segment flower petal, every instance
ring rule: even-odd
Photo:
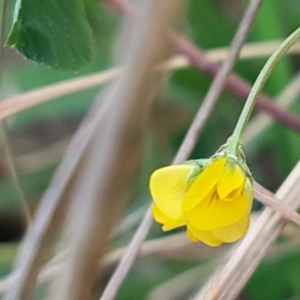
[[[249,206],[250,204],[248,198],[245,196],[241,196],[231,201],[224,201],[215,197],[212,199],[206,199],[198,204],[196,207],[187,214],[187,219],[189,224],[194,227],[200,230],[209,231],[229,226],[234,224],[243,218],[249,211]]]
[[[235,163],[232,167],[230,164],[227,164],[224,169],[219,181],[218,182],[217,189],[219,197],[219,198],[223,199],[227,197],[231,192],[239,188],[244,185],[245,180],[245,176],[243,172],[240,167],[236,164]]]
[[[243,194],[246,198],[247,197],[249,204],[249,211],[248,213],[250,214],[252,206],[254,195],[254,191],[253,186],[249,179],[246,179],[246,182],[244,187]]]
[[[183,215],[181,208],[182,204],[182,199],[187,178],[190,172],[193,170],[194,166],[190,165],[176,165],[162,168],[155,171],[152,175],[150,179],[150,189],[153,199],[160,211],[168,217],[172,219],[178,220],[182,219]]]
[[[226,198],[222,198],[222,200],[227,201],[231,201],[235,199],[241,195],[242,195],[244,191],[244,187],[243,185],[238,188],[234,190],[228,195],[227,196]]]
[[[187,229],[187,236],[190,241],[194,242],[198,242],[199,240],[191,231]]]
[[[231,243],[236,241],[244,237],[248,230],[250,223],[250,216],[247,214],[246,216],[236,223],[230,226],[212,231],[212,234],[217,238],[226,243]]]
[[[215,247],[222,245],[223,242],[214,236],[211,232],[207,231],[201,231],[194,228],[190,226],[188,226],[188,237],[193,241],[197,240],[201,241],[206,244],[210,246]]]
[[[160,211],[156,205],[153,205],[152,208],[152,213],[154,218],[156,222],[163,224],[163,225],[162,229],[165,231],[171,230],[178,227],[185,225],[185,222],[182,220],[173,220],[169,218]]]
[[[213,193],[213,188],[217,182],[218,182],[223,171],[224,167],[226,163],[226,158],[221,158],[211,164],[205,168],[202,172],[195,180],[187,191],[183,201],[182,210],[187,212],[194,208],[198,203],[202,201],[206,198]]]

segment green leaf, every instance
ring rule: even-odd
[[[90,25],[87,17],[83,0],[21,0],[17,0],[15,8],[14,20],[13,25],[6,44],[15,48],[27,58],[36,62],[61,70],[77,70],[91,61],[94,55],[95,49],[95,43]]]

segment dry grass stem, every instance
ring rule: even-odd
[[[19,173],[30,173],[38,171],[48,166],[56,164],[63,156],[67,148],[70,143],[70,138],[64,138],[52,144],[27,154],[14,155],[14,160],[16,168]]]
[[[144,205],[136,209],[126,217],[123,221],[116,225],[116,227],[113,231],[112,233],[112,237],[115,238],[121,236],[126,233],[127,233],[136,226],[138,225],[145,214],[148,208],[148,205]]]
[[[222,247],[212,248],[202,243],[191,243],[187,238],[185,233],[172,234],[174,235],[154,239],[143,242],[138,255],[143,258],[151,257],[159,259],[176,260],[186,260],[187,256],[191,260],[204,260],[217,258],[229,252],[233,245],[223,245]],[[58,254],[48,263],[41,270],[38,277],[38,283],[43,283],[51,281],[55,279],[64,267],[64,263],[69,254],[69,250],[64,250]],[[271,258],[289,253],[296,250],[300,243],[299,236],[299,230],[293,230],[292,237],[290,234],[289,226],[286,226],[281,234],[291,237],[291,240],[278,245],[273,246],[268,253],[268,258]],[[121,247],[110,252],[104,255],[103,259],[99,263],[99,268],[109,269],[120,260],[128,247]],[[17,271],[0,280],[0,295],[1,295],[13,287],[17,279]],[[251,224],[256,222],[258,213],[251,213]],[[198,281],[197,277],[194,281]]]
[[[207,300],[222,299],[235,299],[256,268],[264,257],[272,244],[274,243],[287,222],[281,213],[277,212],[270,208],[266,208],[255,223],[241,243],[237,247],[229,260],[224,267],[216,273],[216,278],[211,285],[209,281],[197,295],[194,299],[203,299]],[[299,162],[276,194],[276,196],[293,209],[297,209],[300,204],[300,197],[299,199],[300,189],[299,183],[300,177],[300,164]]]
[[[72,79],[45,87],[44,87],[5,99],[0,105],[0,120],[3,120],[9,117],[38,105],[57,99],[60,97],[88,89],[98,87],[115,79],[121,74],[122,70],[119,68],[113,68],[95,74],[89,75],[79,78]],[[277,49],[280,44],[280,41],[271,41],[273,42],[251,43],[244,45],[241,51],[239,59],[250,59],[259,58],[270,55]],[[190,63],[185,55],[177,55],[159,66],[165,68],[168,70],[174,70],[189,67]],[[204,51],[206,58],[213,62],[220,62],[227,58],[228,52],[228,48],[218,48]],[[290,54],[300,54],[300,43],[296,43],[288,52]]]
[[[7,99],[0,103],[0,120],[3,120],[22,111],[41,104],[58,98],[67,95],[81,91],[87,89],[99,86],[112,80],[116,78],[120,73],[120,69],[116,68],[112,68],[112,69],[91,75],[85,76],[81,78],[72,79],[45,87],[32,91],[21,94]]]
[[[68,218],[64,236],[70,247],[70,252],[67,258],[65,267],[51,289],[50,299],[89,299],[97,271],[96,262],[103,254],[107,244],[110,231],[122,209],[121,206],[128,193],[128,188],[133,180],[141,160],[142,143],[144,135],[143,129],[146,123],[150,103],[163,75],[149,71],[171,52],[166,43],[166,36],[167,32],[181,10],[181,1],[175,1],[144,0],[141,5],[143,6],[141,24],[136,19],[130,28],[127,27],[123,34],[126,38],[126,44],[127,48],[125,52],[124,71],[117,82],[108,89],[105,100],[113,114],[105,114],[105,128],[99,126],[87,154],[81,164],[80,173],[82,177],[75,181],[73,195],[73,203]],[[108,293],[115,293],[118,289],[114,286]],[[94,179],[89,176],[89,171],[93,170]],[[81,219],[77,218],[80,211]],[[101,159],[98,158],[101,152]],[[85,198],[85,203],[81,200]]]
[[[300,225],[300,215],[294,210],[278,199],[277,199],[275,195],[260,185],[256,182],[254,182],[255,196],[255,198],[266,206],[270,207],[276,211],[280,212],[284,217],[293,222],[299,225]]]
[[[135,260],[140,250],[141,246],[143,242],[146,238],[151,227],[153,222],[151,210],[148,210],[143,219],[139,227],[131,241],[126,249],[123,253],[120,262],[110,280],[106,286],[102,295],[100,299],[103,300],[114,299],[115,295],[117,294],[118,290]]]
[[[269,41],[271,42],[252,43],[244,44],[242,48],[239,56],[239,60],[246,60],[265,57],[269,56],[278,48],[282,41]],[[169,70],[175,70],[191,66],[189,59],[184,55],[176,55],[166,62],[159,67],[163,67]],[[227,57],[228,53],[228,47],[223,47],[221,48],[205,50],[204,53],[208,60],[215,62],[220,62],[224,61]],[[288,52],[290,54],[300,54],[300,43],[296,43]]]
[[[181,233],[165,237],[147,241],[143,243],[138,254],[141,257],[154,257],[164,259],[179,260],[184,260],[188,257],[193,260],[212,258],[219,256],[229,249],[231,246],[225,246],[213,249],[201,243],[193,244],[186,238],[186,233]],[[54,279],[58,276],[65,266],[65,262],[69,254],[69,250],[65,250],[57,255],[47,264],[41,270],[38,277],[38,282],[42,283],[50,281]],[[110,268],[122,258],[127,248],[128,247],[122,247],[106,254],[102,260],[96,264],[101,268]],[[0,280],[0,295],[13,287],[17,279],[17,271]],[[167,247],[166,248],[166,244],[171,246]]]
[[[195,267],[184,272],[172,278],[167,280],[153,289],[148,298],[152,300],[157,299],[171,300],[179,297],[184,298],[183,297],[187,298],[187,295],[191,293],[194,288],[206,280],[211,274],[213,270],[218,264],[222,263],[220,258],[220,254],[214,253],[217,254],[213,257],[208,256],[208,257],[203,256],[206,262],[201,263]],[[297,251],[300,245],[299,231],[297,236],[288,241],[273,245],[268,251],[266,257],[269,261],[278,259],[291,253]],[[223,258],[225,254],[228,258],[228,253],[230,248],[226,248],[226,253],[223,253]],[[215,247],[210,249],[214,251]],[[199,257],[199,261],[203,258]],[[187,257],[189,257],[187,252]],[[166,255],[166,259],[168,258]]]
[[[147,298],[149,300],[154,300],[161,299],[165,300],[182,299],[186,299],[186,297],[190,292],[194,288],[200,284],[198,283],[203,283],[208,276],[209,276],[215,267],[219,262],[217,259],[201,264],[178,275],[166,281],[154,288],[154,289]]]

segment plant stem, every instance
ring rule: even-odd
[[[279,47],[272,55],[268,60],[256,80],[253,86],[246,102],[232,136],[228,139],[227,154],[237,155],[238,147],[241,143],[241,138],[247,124],[254,108],[258,96],[272,72],[272,71],[276,65],[281,59],[292,45],[297,41],[300,36],[300,28],[299,28],[293,32]]]

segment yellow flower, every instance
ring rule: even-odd
[[[250,175],[246,175],[245,166],[242,168],[236,160],[224,156],[209,163],[201,169],[197,164],[185,164],[166,167],[156,170],[152,175],[150,181],[150,190],[155,203],[152,208],[154,217],[157,222],[163,224],[163,230],[166,231],[185,225],[187,228],[187,234],[189,239],[195,242],[199,240],[211,246],[218,246],[224,243],[229,243],[237,241],[245,235],[248,229],[250,220],[250,214],[253,198],[253,189]]]

